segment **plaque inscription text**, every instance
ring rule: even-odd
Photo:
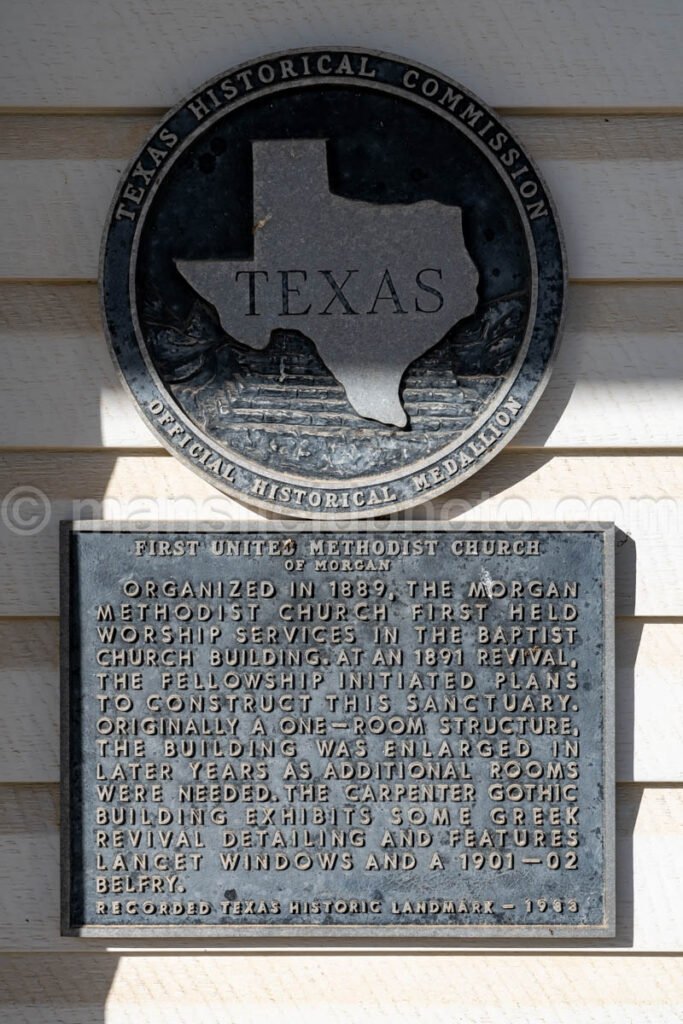
[[[173,526],[160,530],[85,523],[65,528],[63,930],[79,934],[199,932],[217,935],[272,933],[606,935],[613,934],[611,634],[611,531],[598,525],[575,529],[541,526],[512,530],[376,524],[360,528],[287,524],[204,530]]]

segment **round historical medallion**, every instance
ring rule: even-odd
[[[379,53],[329,48],[275,54],[239,67],[206,84],[163,119],[127,170],[112,204],[102,256],[103,303],[110,344],[124,379],[151,426],[169,449],[223,490],[262,507],[299,516],[371,516],[399,510],[453,487],[487,462],[515,433],[542,392],[556,345],[566,286],[562,244],[552,201],[534,165],[511,133],[483,103],[456,83],[424,67]]]

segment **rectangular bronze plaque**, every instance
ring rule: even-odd
[[[161,935],[604,936],[614,935],[613,620],[613,529],[597,523],[580,527],[540,524],[519,528],[383,523],[352,525],[285,523],[206,526],[92,523],[66,524],[63,535],[63,931],[83,935]]]

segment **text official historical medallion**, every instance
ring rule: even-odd
[[[125,173],[111,208],[102,255],[102,297],[110,345],[124,379],[150,425],[170,450],[224,491],[264,508],[301,516],[367,516],[390,513],[437,495],[471,475],[505,445],[529,414],[546,381],[557,344],[566,282],[561,238],[549,193],[524,148],[490,110],[462,86],[427,68],[379,53],[329,48],[270,55],[220,75],[178,106],[159,124]]]

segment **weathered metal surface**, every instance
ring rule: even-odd
[[[211,529],[83,523],[64,531],[64,714],[63,921],[65,931],[80,934],[327,935],[608,936],[614,934],[612,637],[613,609],[612,529],[595,524],[576,529],[537,525],[518,530],[377,524],[365,529],[285,524]]]
[[[545,383],[556,347],[565,287],[562,245],[551,199],[530,158],[509,131],[479,99],[437,73],[384,54],[331,49],[275,55],[235,69],[201,88],[166,117],[124,174],[110,214],[102,255],[103,308],[112,350],[125,381],[150,424],[169,449],[224,490],[263,507],[302,516],[373,515],[405,508],[452,487],[482,466],[512,437],[532,408]]]

